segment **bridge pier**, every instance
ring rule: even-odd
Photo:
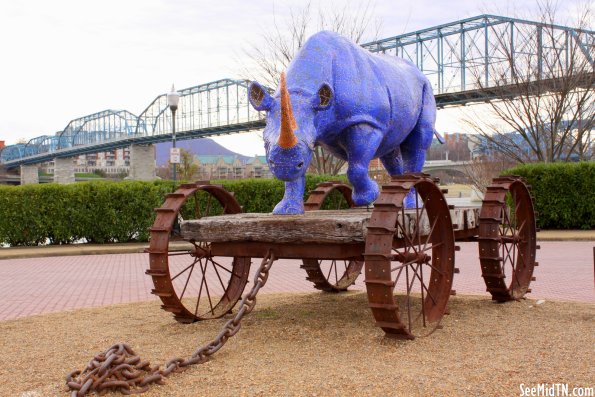
[[[20,165],[20,185],[33,184],[39,184],[39,167],[36,165]]]
[[[72,156],[67,158],[54,158],[54,182],[60,184],[69,184],[75,182],[75,167],[74,162],[75,160]]]
[[[130,164],[129,179],[136,180],[152,180],[156,179],[156,175],[155,146],[151,144],[146,145],[140,144],[142,145],[130,145]]]

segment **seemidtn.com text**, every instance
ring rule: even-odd
[[[565,383],[541,383],[543,384],[532,385],[520,384],[520,396],[525,397],[525,396],[554,397],[563,397],[572,396],[591,397],[595,397],[595,391],[593,387],[571,387]]]

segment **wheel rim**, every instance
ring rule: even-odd
[[[429,335],[437,329],[443,316],[451,291],[454,268],[454,237],[450,215],[446,202],[439,188],[425,175],[414,174],[395,178],[389,185],[384,187],[375,207],[368,229],[368,236],[366,240],[366,287],[370,306],[379,326],[388,334],[409,339]],[[416,208],[409,210],[404,209],[404,203],[407,193],[413,189],[417,190]]]
[[[327,292],[342,292],[347,290],[349,286],[353,285],[360,274],[364,263],[363,261],[348,260],[336,260],[302,259],[303,263],[301,267],[306,270],[308,275],[306,279],[312,282],[315,288]],[[354,204],[351,197],[352,190],[348,185],[337,182],[325,182],[319,184],[310,194],[305,204],[305,211],[322,210],[339,210],[343,209],[354,208]]]
[[[175,193],[167,195],[165,203],[157,212],[157,218],[151,231],[150,256],[150,269],[146,272],[152,276],[155,288],[152,292],[163,301],[162,309],[173,313],[177,321],[190,322],[221,317],[230,311],[241,296],[247,281],[250,265],[250,258],[242,257],[229,258],[212,256],[209,242],[188,241],[188,248],[170,250],[168,230],[172,229],[177,220],[189,219],[241,212],[241,208],[232,195],[219,186],[202,184],[188,184],[180,187]]]
[[[535,264],[536,250],[536,236],[535,217],[530,193],[527,187],[519,177],[505,177],[495,179],[493,184],[488,188],[482,207],[480,217],[480,234],[479,249],[482,274],[488,291],[496,301],[518,300],[531,290],[529,288]]]

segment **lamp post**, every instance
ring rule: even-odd
[[[175,89],[173,83],[171,90],[167,95],[167,103],[171,111],[172,115],[172,149],[170,152],[170,161],[173,166],[173,189],[175,192],[176,184],[176,166],[180,161],[179,156],[176,150],[176,126],[175,122],[176,120],[175,116],[178,105],[180,99],[180,95]]]

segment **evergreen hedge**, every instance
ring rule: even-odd
[[[163,203],[165,194],[172,191],[172,181],[125,181],[121,182],[107,181],[90,181],[67,185],[49,184],[14,186],[0,186],[0,243],[14,245],[63,244],[82,240],[92,243],[147,241],[149,236],[148,228],[152,225],[155,217],[154,209]],[[229,180],[212,182],[221,184],[229,191],[235,192],[235,196],[246,212],[270,212],[283,195],[284,189],[283,183],[274,179],[253,179],[251,180]],[[314,188],[319,182],[346,178],[307,175],[306,193]]]
[[[511,174],[523,176],[528,184],[532,186],[532,193],[535,198],[535,209],[538,213],[538,226],[545,229],[595,229],[595,162],[581,162],[579,163],[543,163],[518,166],[507,171],[506,174]]]
[[[91,181],[66,185],[48,184],[17,186],[0,186],[0,243],[12,245],[64,244],[82,240],[94,243],[140,241],[147,241],[149,236],[148,230],[155,218],[154,209],[162,204],[165,194],[172,191],[172,181],[154,181],[150,182],[132,181]],[[532,192],[535,197],[535,208],[539,215],[538,226],[542,228],[559,229],[595,229],[595,162],[532,164],[515,167],[505,173],[523,176],[532,187]],[[227,190],[235,192],[235,196],[246,212],[270,212],[283,195],[283,183],[274,179],[254,179],[250,180],[231,180],[212,182],[222,184]],[[344,177],[307,175],[306,193],[322,181],[339,179],[346,182]]]

